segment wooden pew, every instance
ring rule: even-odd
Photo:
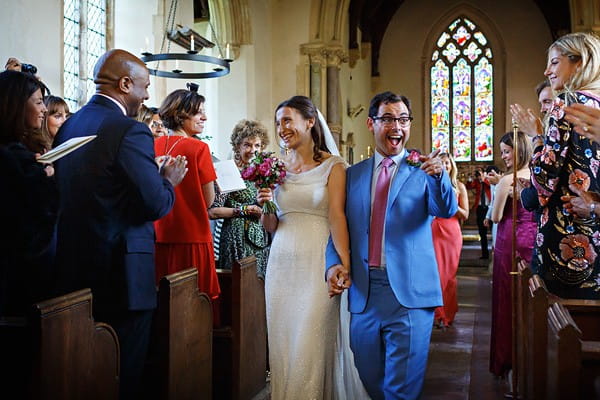
[[[594,386],[596,378],[600,376],[600,342],[594,341],[585,341],[581,339],[582,333],[563,304],[556,302],[549,307],[547,315],[548,323],[547,342],[548,346],[547,353],[547,399],[593,399],[598,397]]]
[[[578,326],[585,326],[585,331],[581,329],[582,334],[581,339],[586,340],[600,340],[600,301],[594,300],[570,299],[562,299],[549,293],[548,292],[542,279],[537,275],[533,275],[528,282],[529,295],[525,300],[525,325],[527,340],[527,353],[525,358],[526,376],[526,390],[521,394],[526,394],[526,398],[532,400],[547,398],[546,394],[547,368],[548,322],[547,313],[550,306],[555,303],[559,303],[569,311],[571,317]]]
[[[2,324],[2,345],[13,346],[8,352],[3,352],[3,361],[7,366],[13,356],[19,354],[28,360],[22,360],[20,373],[27,375],[21,381],[26,381],[30,391],[17,398],[48,399],[118,399],[119,371],[119,343],[115,332],[109,325],[102,323],[95,323],[92,317],[92,295],[90,289],[85,289],[35,304],[29,317],[19,323]],[[14,336],[14,341],[6,342],[6,334]],[[16,339],[16,335],[21,336],[21,340]],[[13,382],[11,386],[19,383]]]
[[[191,268],[164,277],[159,281],[158,305],[154,321],[150,352],[144,379],[145,392],[143,397],[166,399],[211,399],[212,392],[212,309],[210,300],[206,294],[200,293],[197,283],[197,268]]]
[[[264,292],[264,281],[257,278],[256,271],[256,258],[252,256],[235,262],[231,270],[217,270],[221,289],[220,306],[221,326],[214,329],[213,386],[214,390],[213,399],[251,399],[266,387],[266,314]]]
[[[525,305],[526,312],[527,340],[528,346],[525,363],[526,365],[526,391],[523,393],[527,399],[532,400],[537,399],[541,400],[546,398],[546,370],[547,362],[546,358],[547,340],[547,313],[548,307],[551,302],[543,280],[537,275],[533,275],[528,282],[529,293]]]

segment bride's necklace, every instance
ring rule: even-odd
[[[314,162],[315,163],[307,164],[301,164],[298,166],[291,166],[291,164],[289,168],[292,172],[296,173],[299,173],[306,172],[314,168],[319,165],[320,165],[320,163]]]

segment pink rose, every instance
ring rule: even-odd
[[[271,175],[271,167],[270,163],[266,162],[263,162],[263,163],[259,165],[258,170],[261,175],[266,177]]]
[[[407,157],[407,162],[409,165],[418,167],[419,166],[422,164],[419,157],[420,157],[421,154],[418,151],[412,150]]]
[[[252,164],[251,164],[242,171],[242,178],[245,180],[253,180],[254,177],[256,173],[256,166]]]

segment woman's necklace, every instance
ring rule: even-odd
[[[170,156],[174,148],[181,140],[185,138],[185,136],[179,136],[179,138],[175,141],[169,149],[168,146],[170,139],[171,136],[166,136],[165,145],[165,156]]]

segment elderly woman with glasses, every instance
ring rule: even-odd
[[[148,107],[142,104],[136,118],[139,121],[147,125],[150,129],[152,133],[154,138],[156,138],[167,134],[166,130],[162,121],[159,114],[159,110],[155,107]]]
[[[209,210],[209,216],[213,219],[223,219],[218,249],[219,258],[217,264],[218,268],[230,269],[233,262],[254,254],[257,260],[257,277],[264,279],[269,252],[269,236],[260,223],[261,208],[256,205],[257,190],[253,182],[246,181],[246,189],[217,196],[217,200]],[[255,152],[263,150],[269,142],[267,130],[264,125],[257,121],[242,120],[234,127],[230,142],[233,148],[235,162],[240,171],[246,167],[254,156]]]

